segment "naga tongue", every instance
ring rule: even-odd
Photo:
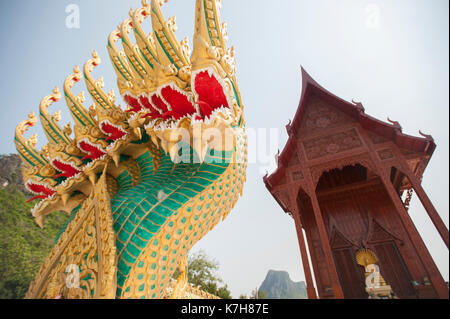
[[[157,119],[162,117],[162,115],[157,113],[148,113],[142,117],[145,118]]]
[[[81,159],[83,160],[89,159],[91,160],[95,160],[107,154],[97,147],[83,141],[81,141],[79,145],[82,151],[88,154],[86,156]]]
[[[142,107],[137,99],[129,95],[125,95],[124,98],[125,102],[130,106],[130,109],[126,110],[126,112],[139,112],[142,108]]]
[[[81,172],[79,170],[75,168],[70,165],[64,163],[57,160],[54,160],[53,163],[54,167],[58,170],[62,172],[62,173],[55,176],[56,179],[61,177],[70,178]]]
[[[29,189],[34,193],[37,195],[33,197],[27,201],[27,203],[32,201],[36,199],[45,199],[55,194],[55,191],[43,185],[31,183],[32,184],[27,184]]]
[[[209,104],[205,102],[201,101],[198,101],[197,104],[199,107],[199,108],[202,118],[209,117],[213,111],[213,110]]]
[[[173,117],[176,121],[177,120],[180,118],[180,115],[177,113],[173,111],[169,111],[165,113],[162,116],[163,119],[166,120],[167,120]]]
[[[118,128],[110,124],[110,123],[105,122],[101,124],[101,128],[104,133],[108,135],[106,141],[115,141],[122,138],[125,134],[126,136],[126,132],[124,132]]]
[[[35,196],[26,201],[26,203],[28,203],[37,199],[45,199],[49,196],[47,195],[38,195],[36,196]]]

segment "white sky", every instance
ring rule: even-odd
[[[222,18],[228,25],[230,44],[236,47],[239,83],[246,109],[245,118],[250,128],[279,128],[280,150],[287,139],[284,127],[295,114],[301,91],[300,65],[304,66],[314,79],[331,92],[347,100],[361,101],[369,114],[383,120],[389,117],[400,122],[406,133],[417,135],[419,129],[435,138],[437,149],[424,175],[423,185],[444,221],[448,226],[449,206],[448,194],[449,134],[449,41],[448,1],[444,0],[374,0],[370,1],[360,0],[223,0]],[[55,84],[60,86],[75,64],[82,65],[96,48],[104,62],[95,74],[104,75],[107,92],[113,87],[117,93],[114,74],[106,50],[107,35],[128,15],[128,9],[140,7],[140,0],[106,0],[57,0],[17,0],[0,2],[1,68],[3,76],[0,88],[2,103],[0,107],[0,153],[15,153],[13,138],[15,125],[26,117],[31,110],[37,112],[40,99],[51,92]],[[194,250],[203,249],[220,262],[220,274],[235,297],[250,291],[261,284],[268,270],[287,270],[294,281],[304,280],[297,240],[292,219],[284,213],[264,187],[261,172],[266,171],[260,164],[250,164],[243,196],[228,218],[197,244]],[[415,196],[410,213],[444,277],[448,281],[448,251]],[[192,37],[194,22],[194,0],[172,0],[162,8],[166,17],[177,15],[178,38]],[[80,29],[67,29],[65,7],[76,3],[80,9]],[[34,132],[38,132],[42,146],[45,137],[37,127]],[[63,111],[63,124],[71,118]],[[276,149],[269,154],[272,159]],[[62,101],[58,106],[65,109]]]

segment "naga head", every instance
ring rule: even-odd
[[[33,199],[39,199],[32,213],[41,227],[46,215],[58,210],[70,212],[91,194],[93,186],[107,165],[109,175],[120,176],[124,157],[149,150],[155,158],[153,165],[158,168],[158,158],[162,152],[169,155],[174,164],[187,159],[182,153],[188,147],[189,159],[201,163],[208,158],[207,152],[235,151],[236,147],[236,138],[244,135],[243,107],[236,79],[234,48],[227,48],[227,32],[225,23],[221,23],[219,15],[220,0],[197,1],[193,50],[189,49],[188,38],[178,41],[175,35],[176,25],[175,18],[165,19],[161,10],[163,0],[143,0],[140,9],[129,11],[129,17],[109,35],[107,47],[113,67],[117,75],[117,84],[122,98],[126,105],[123,109],[117,104],[113,91],[105,94],[103,78],[93,79],[92,72],[102,61],[95,50],[82,69],[76,67],[63,83],[63,95],[74,121],[74,126],[59,126],[60,112],[49,112],[50,106],[60,100],[62,95],[58,87],[40,103],[40,120],[49,143],[40,151],[36,149],[36,136],[26,139],[22,136],[29,128],[37,123],[37,118],[33,113],[16,127],[15,144],[24,164],[23,169],[24,182],[28,190],[34,194]],[[84,92],[75,95],[72,90],[83,79],[93,105],[85,107],[86,100]],[[142,25],[145,19],[151,20],[151,33],[145,33]]]
[[[221,24],[217,11],[221,1],[198,1],[196,8],[199,19],[196,19],[193,53],[189,48],[187,38],[179,42],[175,37],[176,23],[174,17],[166,20],[161,11],[162,1],[153,0],[150,4],[143,0],[143,7],[135,11],[130,11],[130,18],[124,21],[109,37],[108,48],[118,79],[118,84],[121,95],[128,105],[126,112],[130,114],[129,125],[135,129],[143,125],[153,142],[171,154],[172,160],[177,160],[180,140],[189,138],[188,144],[192,146],[200,161],[204,160],[207,149],[211,147],[220,150],[232,149],[225,141],[233,130],[244,127],[243,114],[235,74],[234,50],[227,48],[226,39],[227,33],[225,24]],[[145,19],[151,17],[153,31],[148,36],[144,33],[141,25]],[[133,30],[137,44],[131,43],[130,34]],[[123,50],[119,51],[115,45],[121,39]],[[221,136],[222,143],[218,142],[213,136]]]
[[[92,73],[102,61],[95,51],[82,69],[76,67],[63,83],[64,98],[75,124],[60,127],[61,114],[48,109],[63,96],[58,88],[41,101],[39,117],[49,143],[39,152],[36,148],[36,136],[26,139],[22,135],[38,121],[34,113],[16,128],[16,145],[24,164],[24,179],[28,189],[40,200],[33,209],[32,214],[41,227],[47,214],[62,210],[72,214],[47,260],[30,286],[27,297],[75,297],[164,298],[171,276],[178,267],[183,267],[187,253],[196,243],[228,215],[242,193],[246,167],[246,142],[242,103],[236,79],[234,50],[227,47],[227,32],[219,17],[220,0],[197,0],[195,29],[192,54],[187,39],[177,41],[175,18],[165,19],[161,11],[162,0],[144,1],[139,9],[130,11],[129,16],[109,37],[107,46],[121,96],[126,105],[123,109],[117,104],[114,92],[104,93],[104,78],[94,79]],[[80,287],[91,287],[66,293],[60,284],[69,261],[80,270]],[[83,78],[92,103],[86,108],[86,95],[72,92]],[[144,32],[142,25],[145,19],[151,19],[152,31],[148,34]]]

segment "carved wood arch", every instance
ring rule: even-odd
[[[357,264],[355,253],[359,247],[339,230],[337,226],[333,224],[330,237],[330,246],[332,250],[333,257],[335,261],[338,273],[339,279],[343,289],[344,298],[355,299],[367,298],[367,294],[365,293],[363,269]]]
[[[397,244],[403,245],[403,241],[385,226],[381,225],[378,221],[372,218],[369,225],[369,230],[366,242],[366,246],[373,250],[376,253],[379,263],[381,274],[386,281],[392,288],[396,296],[402,299],[417,298],[417,293],[412,285],[412,277],[410,271],[406,265],[404,257],[400,251]]]
[[[363,166],[367,169],[377,173],[376,167],[368,155],[357,157],[350,157],[344,158],[337,160],[328,162],[324,164],[316,166],[311,169],[311,173],[314,185],[316,188],[320,179],[323,174],[330,171],[334,169],[338,169],[342,170],[345,166],[354,166],[359,165]]]
[[[332,249],[347,248],[358,248],[359,246],[342,233],[337,227],[336,225],[333,225],[331,229],[330,236],[330,245]]]
[[[404,241],[397,235],[385,226],[381,225],[379,221],[378,221],[372,216],[369,221],[369,226],[366,238],[363,242],[364,246],[367,247],[372,244],[376,244],[381,243],[390,242],[392,241],[398,243],[402,246]]]

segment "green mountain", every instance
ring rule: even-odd
[[[267,299],[307,299],[306,285],[304,281],[298,282],[293,282],[290,278],[288,272],[284,271],[279,271],[269,270],[269,271],[259,290],[259,292],[266,296]]]
[[[20,171],[21,161],[18,155],[0,155],[0,299],[16,299],[24,297],[29,285],[53,246],[57,233],[68,218],[65,213],[55,213],[48,217],[44,229],[40,229],[29,212],[35,203],[25,203],[30,196],[24,188]]]

